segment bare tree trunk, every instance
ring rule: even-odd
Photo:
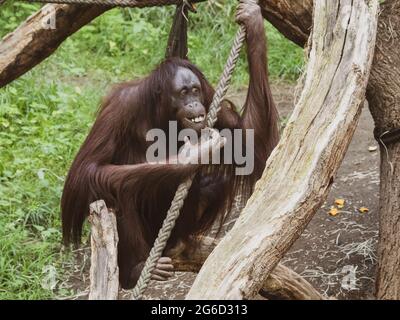
[[[386,0],[382,5],[378,29],[376,51],[368,87],[367,95],[371,112],[375,121],[375,135],[380,142],[381,159],[380,210],[380,236],[378,250],[378,264],[376,290],[377,298],[400,300],[400,0]]]
[[[382,136],[380,146],[381,156],[380,179],[380,233],[378,251],[378,264],[376,290],[376,296],[380,299],[400,299],[400,143],[399,139],[400,119],[400,0],[386,0],[381,5],[382,10],[379,19],[376,50],[367,91],[367,96],[369,103],[369,107],[375,121],[375,135],[378,140]],[[265,12],[264,16],[289,39],[302,46],[306,43],[311,22],[309,16],[312,11],[312,5],[311,1],[260,0]]]
[[[226,235],[205,262],[186,299],[251,299],[261,288],[263,283],[286,252],[303,231],[308,223],[325,199],[355,130],[364,100],[374,49],[377,23],[378,1],[352,0],[318,0],[315,4],[314,28],[309,62],[302,95],[286,127],[280,142],[268,160],[263,176],[257,184],[254,192],[232,230]],[[344,6],[351,10],[343,10]]]

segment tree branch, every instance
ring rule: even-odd
[[[306,44],[308,38],[312,27],[312,16],[313,0],[303,0],[299,1],[287,0],[260,0],[259,3],[262,9],[262,15],[268,20],[287,38],[302,47]]]
[[[273,300],[325,300],[326,298],[322,295],[306,280],[295,272],[281,264],[278,264],[265,281],[259,293],[264,297]],[[199,245],[197,249],[189,253],[183,253],[181,252],[172,257],[174,266],[176,271],[189,272],[198,273],[207,258],[218,244],[219,240],[209,237],[204,237],[199,240]],[[220,265],[224,265],[224,261],[220,261]]]

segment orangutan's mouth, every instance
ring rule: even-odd
[[[205,115],[199,115],[201,116],[197,116],[189,118],[185,118],[185,120],[189,121],[195,124],[197,124],[202,123],[205,119]]]

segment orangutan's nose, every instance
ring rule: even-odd
[[[201,113],[202,111],[203,113],[205,109],[203,105],[199,102],[193,102],[187,105],[187,106],[191,111]]]
[[[194,108],[198,107],[199,103],[197,102],[193,102],[188,105],[190,108]]]

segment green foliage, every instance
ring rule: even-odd
[[[26,299],[47,298],[69,294],[62,285],[65,275],[61,267],[66,258],[61,255],[61,241],[59,211],[59,204],[65,175],[72,160],[90,127],[101,96],[112,83],[145,75],[163,58],[174,7],[143,9],[114,9],[103,15],[68,39],[51,58],[0,91],[0,299]],[[190,56],[212,82],[217,83],[238,26],[234,23],[235,0],[222,2],[210,2],[199,6],[199,14],[191,15],[189,36]],[[302,68],[302,51],[286,40],[268,24],[270,71],[272,77],[293,80],[297,78]],[[0,12],[0,31],[2,36],[11,31],[37,9],[38,5],[7,1]],[[242,53],[233,81],[233,87],[245,86],[248,80],[246,58]],[[42,284],[47,277],[54,278],[51,285]]]
[[[0,14],[0,37],[8,33],[13,31],[24,19],[26,19],[29,14],[37,10],[41,5],[14,1],[13,0],[9,0],[1,5]]]
[[[74,153],[87,132],[92,119],[92,100],[98,100],[98,92],[90,89],[83,95],[78,87],[58,81],[54,74],[54,80],[36,81],[43,71],[39,69],[26,77],[1,90],[0,102],[0,245],[0,298],[49,298],[54,293],[42,287],[43,270],[51,266],[59,266],[60,239],[59,204],[63,183],[63,178]]]

